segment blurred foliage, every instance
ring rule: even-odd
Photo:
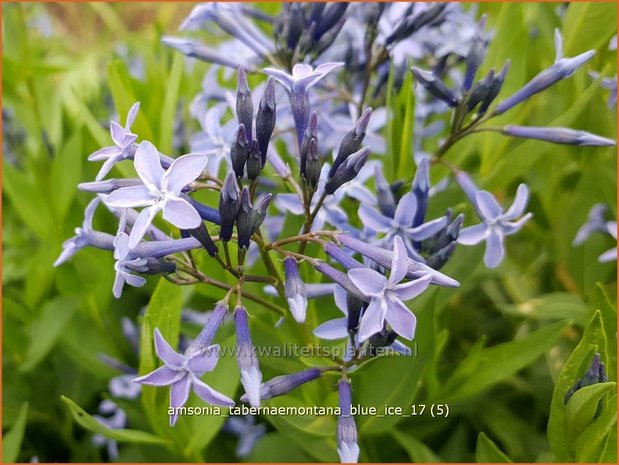
[[[64,241],[81,222],[89,196],[74,189],[78,182],[93,179],[98,167],[85,161],[88,154],[109,143],[105,122],[123,115],[137,99],[143,104],[134,131],[176,157],[173,147],[176,123],[184,122],[185,139],[198,125],[188,117],[188,103],[198,91],[207,65],[187,60],[159,44],[162,34],[173,31],[192,6],[187,4],[5,4],[3,8],[3,441],[3,461],[102,461],[108,456],[91,442],[92,430],[121,442],[119,461],[235,461],[235,439],[220,431],[224,418],[204,416],[183,418],[174,430],[167,426],[167,391],[144,388],[140,403],[117,401],[128,413],[130,430],[108,431],[89,416],[108,395],[108,381],[119,373],[98,358],[102,352],[136,368],[139,360],[121,333],[121,317],[142,323],[140,373],[153,369],[152,328],[157,325],[171,341],[178,337],[180,308],[209,309],[222,293],[204,288],[180,289],[152,277],[144,289],[127,288],[119,301],[112,300],[112,255],[98,250],[82,250],[66,266],[52,268]],[[481,248],[459,248],[443,272],[463,282],[459,290],[434,289],[412,303],[418,320],[417,357],[378,360],[353,373],[354,401],[367,406],[449,404],[449,417],[357,417],[363,461],[436,462],[599,461],[616,462],[616,301],[616,264],[598,264],[597,257],[612,245],[608,237],[593,237],[581,247],[571,247],[572,240],[594,202],[608,203],[616,219],[616,155],[613,149],[568,147],[504,138],[493,133],[472,135],[445,155],[450,162],[473,173],[481,186],[501,196],[527,181],[533,194],[529,206],[535,217],[520,234],[508,240],[508,258],[498,270],[487,270],[480,264]],[[553,60],[552,29],[560,25],[556,4],[540,3],[480,4],[496,33],[485,66],[500,67],[508,56],[513,61],[504,92],[515,90]],[[616,138],[616,111],[607,109],[605,91],[583,71],[500,118],[515,124],[565,125]],[[335,417],[269,417],[270,428],[249,457],[250,461],[335,461]],[[607,50],[608,41],[616,31],[616,4],[582,4],[569,5],[562,28],[567,55],[596,48],[593,68],[615,76],[616,52]],[[399,93],[390,92],[388,105],[395,111],[386,131],[393,156],[385,159],[393,178],[413,170],[410,150],[413,97],[408,81]],[[289,320],[276,330],[274,316],[256,308],[251,330],[256,345],[273,345],[275,341],[309,344],[317,341]],[[271,405],[335,405],[334,378],[327,376],[273,401]],[[609,371],[609,382],[582,389],[566,407],[563,395],[586,370],[594,352],[599,352]],[[236,362],[228,357],[208,379],[214,388],[239,395]],[[264,379],[317,362],[310,360],[262,358]],[[471,215],[459,191],[454,187],[438,195],[429,214],[437,216],[450,206]],[[330,298],[310,302],[309,322],[323,321],[337,313]],[[222,345],[233,345],[232,329],[225,327],[217,339]],[[96,227],[113,229],[112,215],[97,219]],[[284,230],[298,231],[298,219],[287,218]],[[436,181],[447,174],[438,167],[431,172]],[[199,327],[182,328],[195,335]],[[601,401],[601,415],[592,415]],[[201,405],[193,396],[189,405]]]

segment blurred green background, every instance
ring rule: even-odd
[[[121,332],[121,317],[135,321],[155,289],[168,290],[153,277],[143,289],[127,288],[118,302],[112,298],[113,257],[107,252],[85,249],[62,267],[52,268],[63,243],[81,223],[90,196],[76,190],[77,183],[94,179],[99,165],[86,162],[87,155],[109,143],[107,120],[123,118],[132,102],[141,101],[140,115],[133,129],[141,139],[151,140],[162,152],[177,156],[187,151],[187,137],[199,127],[188,115],[188,105],[198,90],[207,67],[160,45],[161,35],[172,34],[193,6],[185,3],[131,4],[3,4],[3,387],[3,431],[8,431],[2,460],[105,461],[106,451],[92,444],[92,434],[77,424],[62,396],[67,396],[91,415],[108,395],[108,381],[119,373],[99,359],[101,352],[137,367],[137,357]],[[613,239],[598,234],[578,248],[570,244],[592,205],[605,201],[616,219],[616,154],[614,148],[566,147],[479,133],[454,147],[446,158],[455,165],[469,170],[481,186],[509,200],[519,182],[528,182],[532,192],[529,208],[536,217],[519,235],[507,239],[508,259],[498,270],[486,270],[480,263],[482,248],[459,248],[444,272],[462,281],[461,289],[430,292],[414,303],[419,323],[417,336],[421,356],[413,360],[382,360],[354,374],[356,401],[368,405],[449,403],[452,412],[447,420],[424,417],[399,421],[358,418],[363,461],[484,461],[615,460],[616,417],[612,414],[605,432],[590,432],[596,450],[566,455],[565,436],[546,434],[554,391],[555,422],[569,413],[556,401],[583,371],[594,347],[603,354],[611,381],[616,381],[616,263],[599,264],[596,257],[613,245]],[[525,4],[482,4],[496,33],[482,72],[511,58],[512,65],[502,96],[516,89],[554,60],[552,30],[561,27],[567,57],[594,47],[597,51],[590,68],[615,77],[617,52],[608,50],[608,42],[616,32],[616,4],[571,4],[562,22],[555,4],[529,3]],[[568,126],[616,138],[616,110],[606,107],[607,92],[583,70],[500,119],[515,124]],[[132,429],[153,432],[174,445],[167,447],[134,440],[120,445],[120,461],[179,460],[235,461],[235,438],[218,430],[221,424],[194,421],[172,434],[156,426],[143,404],[124,402]],[[261,419],[270,428],[248,459],[254,461],[335,461],[335,418],[308,420],[278,417]],[[331,378],[292,396],[291,404],[335,403]],[[436,197],[430,215],[451,206],[472,216],[459,191],[454,187]],[[258,343],[271,344],[274,337],[298,337],[288,325],[276,333],[268,322],[252,329]],[[269,376],[304,367],[298,360],[264,362]],[[183,290],[178,309],[213,301],[214,296],[197,296]],[[188,451],[178,444],[198,435],[200,448]],[[96,219],[99,229],[114,229],[112,216]],[[180,144],[173,144],[179,120],[184,122]],[[571,352],[579,361],[560,374]],[[612,411],[613,396],[605,391],[605,411]],[[591,329],[580,348],[575,350],[589,321]],[[314,312],[330,303],[327,299],[312,303]],[[582,425],[572,440],[587,433]],[[262,6],[276,12],[280,5]]]

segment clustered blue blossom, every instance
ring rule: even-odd
[[[527,226],[534,216],[526,211],[531,190],[521,183],[506,210],[493,193],[479,188],[468,173],[444,160],[451,147],[473,132],[494,131],[504,135],[572,145],[611,146],[614,140],[572,128],[507,126],[493,127],[486,123],[576,73],[595,53],[592,49],[574,57],[563,57],[561,34],[555,33],[556,60],[510,96],[500,94],[510,63],[491,63],[502,68],[478,75],[493,33],[485,30],[485,18],[475,19],[475,9],[465,12],[459,4],[435,3],[286,3],[274,18],[242,3],[209,3],[197,5],[181,27],[182,31],[218,33],[224,41],[209,47],[190,37],[165,37],[162,42],[191,58],[212,63],[190,110],[202,129],[190,139],[191,153],[172,158],[130,130],[139,110],[139,102],[131,107],[124,126],[110,122],[113,145],[96,151],[88,160],[104,162],[94,182],[81,183],[79,188],[97,195],[86,209],[84,223],[64,245],[57,266],[86,246],[112,251],[115,259],[114,296],[120,299],[124,285],[143,287],[149,274],[158,274],[177,284],[217,285],[223,293],[196,340],[178,352],[156,327],[154,331],[155,350],[163,365],[134,379],[135,383],[170,387],[171,412],[187,403],[191,390],[210,405],[233,406],[233,393],[219,393],[201,380],[204,373],[215,371],[221,349],[213,341],[226,315],[232,315],[236,329],[237,360],[244,393],[239,399],[254,406],[327,374],[337,374],[341,414],[336,425],[337,450],[343,462],[357,462],[360,452],[354,417],[349,413],[355,386],[348,375],[386,346],[404,355],[411,351],[403,341],[416,337],[415,298],[432,286],[455,287],[460,283],[438,270],[453,259],[456,248],[485,242],[484,265],[494,269],[505,259],[507,238]],[[343,317],[323,322],[313,330],[317,338],[346,340],[348,354],[333,366],[312,367],[264,381],[251,335],[251,317],[258,305],[305,325],[309,299],[332,294]],[[414,125],[403,130],[415,132],[413,154],[416,170],[389,181],[380,157],[390,156],[384,130],[393,115],[385,103],[389,80],[395,88],[403,86],[406,73],[411,73],[416,101]],[[468,221],[458,205],[437,217],[429,214],[431,199],[454,180],[480,221]],[[591,232],[605,231],[616,236],[616,222],[606,222],[598,206],[574,242],[581,243]],[[235,285],[215,281],[188,254],[203,250],[208,254],[208,267],[219,267],[234,279]],[[115,234],[95,230],[92,220],[100,204],[117,216],[119,225]],[[265,430],[230,420],[230,430],[253,437],[239,452],[240,457]],[[117,162],[133,164],[138,178],[109,178]],[[430,172],[437,164],[448,168],[453,176],[432,186]],[[284,218],[300,217],[299,233],[282,237]],[[249,282],[264,282],[267,299],[248,293],[243,285]],[[202,190],[216,192],[217,204],[205,205],[192,194]],[[236,93],[217,83],[220,72],[229,78],[236,72]],[[315,268],[316,283],[303,282],[301,268]],[[269,270],[266,276],[253,274],[258,259]],[[104,420],[114,427],[124,426],[124,417]],[[283,277],[272,262],[283,259]],[[599,259],[617,258],[615,248]],[[264,32],[266,23],[273,24],[271,37]],[[170,426],[179,420],[178,414],[170,413]],[[445,135],[436,146],[435,134]]]

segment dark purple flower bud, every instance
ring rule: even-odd
[[[319,56],[326,50],[333,45],[334,41],[340,32],[346,22],[346,18],[344,17],[339,20],[331,29],[324,33],[316,43],[314,47],[312,52],[314,56]],[[314,32],[314,37],[316,37],[316,32]],[[317,30],[318,26],[314,29]]]
[[[371,336],[368,340],[368,345],[365,351],[371,356],[376,356],[378,353],[378,349],[390,346],[395,341],[397,337],[397,333],[393,331],[383,328],[383,330]]]
[[[245,395],[252,407],[258,407],[260,404],[262,375],[249,330],[247,312],[245,308],[241,306],[236,306],[234,315],[236,331],[237,353],[237,362],[240,370],[241,382],[245,390]]]
[[[306,167],[307,159],[310,148],[310,140],[315,139],[317,144],[317,116],[315,111],[310,114],[308,125],[304,133],[299,152],[300,158],[300,173],[302,177],[306,177]]]
[[[125,266],[129,269],[138,273],[155,275],[157,274],[172,273],[176,271],[176,265],[173,263],[161,258],[144,259],[143,263],[139,262],[133,262],[135,263],[128,262]]]
[[[352,128],[343,138],[338,149],[337,155],[329,172],[328,178],[331,179],[335,174],[340,165],[350,156],[359,150],[364,139],[372,112],[372,108],[367,108]]]
[[[567,128],[557,127],[538,127],[516,126],[509,125],[502,128],[502,133],[506,135],[517,137],[535,139],[558,144],[584,146],[615,146],[617,141],[584,131]]]
[[[422,27],[431,23],[438,19],[441,16],[447,5],[446,3],[439,3],[431,6],[420,13],[414,14],[411,8],[409,13],[395,29],[390,36],[387,37],[386,44],[389,45],[394,42],[399,41],[411,35]]]
[[[384,177],[381,166],[377,165],[374,170],[375,176],[374,182],[375,182],[377,202],[380,212],[384,215],[391,218],[394,216],[396,209],[396,205],[393,193],[391,187]]]
[[[456,97],[446,86],[443,81],[431,72],[416,67],[412,67],[412,71],[417,80],[430,94],[443,101],[452,107],[457,107],[459,103]]]
[[[470,112],[480,103],[486,101],[493,83],[495,75],[494,69],[491,69],[487,75],[482,79],[476,83],[468,97],[466,101],[467,110]]]
[[[374,261],[384,268],[390,269],[394,252],[390,250],[370,245],[362,241],[345,234],[338,234],[337,240],[347,247]],[[422,263],[413,260],[408,258],[408,270],[406,277],[410,279],[415,279],[420,278],[428,274],[432,275],[432,284],[448,287],[459,287],[459,282],[441,273]],[[339,284],[342,285],[338,280],[333,280]],[[350,292],[356,293],[353,288]],[[317,267],[318,271],[324,272]]]
[[[272,194],[268,193],[262,197],[258,203],[255,207],[252,213],[252,234],[258,231],[264,220],[266,216],[268,207],[272,199]]]
[[[247,139],[251,142],[252,138],[253,110],[253,102],[250,89],[247,80],[244,68],[239,66],[238,73],[236,106],[237,116],[239,123],[244,125]]]
[[[262,159],[258,145],[256,141],[253,141],[250,145],[249,154],[246,165],[247,178],[251,181],[253,181],[258,178],[263,168]]]
[[[305,27],[305,20],[304,16],[303,5],[299,3],[290,3],[287,13],[287,19],[285,27],[287,31],[287,47],[290,51],[294,50]]]
[[[249,142],[246,133],[244,124],[240,124],[234,141],[230,150],[230,154],[232,166],[237,178],[242,178],[244,173],[245,165],[249,155]]]
[[[471,46],[466,57],[466,66],[465,77],[462,88],[468,90],[471,88],[477,71],[483,61],[486,52],[487,42],[483,39],[482,32],[485,26],[486,20],[486,16],[484,13],[477,24],[477,31],[471,43]]]
[[[321,376],[323,372],[320,368],[310,368],[309,369],[289,375],[278,376],[262,384],[261,391],[261,399],[265,400],[280,396],[289,392],[293,389],[303,384],[313,380]],[[247,401],[247,395],[241,396],[241,401]]]
[[[194,199],[190,196],[186,195],[181,195],[181,197],[189,202],[196,210],[199,214],[202,219],[209,222],[220,225],[221,223],[221,218],[220,214],[218,210],[203,204]]]
[[[326,2],[322,2],[318,3],[310,3],[311,7],[310,9],[308,22],[311,24],[312,23],[318,23],[320,20],[324,11],[326,6]]]
[[[297,322],[302,323],[305,321],[307,308],[307,297],[305,285],[299,274],[298,267],[295,257],[287,257],[284,259],[285,281],[285,293],[289,306],[291,312],[294,318]]]
[[[250,244],[251,236],[253,232],[252,218],[253,214],[253,208],[250,199],[249,189],[245,186],[242,191],[240,199],[240,203],[236,219],[238,239],[238,244],[240,248],[248,248]]]
[[[572,58],[560,58],[554,64],[542,71],[532,79],[519,90],[511,96],[497,105],[494,111],[495,116],[501,114],[517,105],[531,96],[544,90],[561,80],[571,76],[577,69],[592,58],[595,53],[593,49]]]
[[[275,85],[274,78],[269,77],[264,89],[263,95],[260,101],[256,118],[256,137],[261,155],[264,166],[266,160],[268,147],[276,121]]]
[[[315,138],[310,141],[308,155],[306,161],[305,170],[305,174],[307,182],[309,186],[312,190],[316,190],[318,182],[319,181],[322,169],[322,164],[318,150],[317,142]]]
[[[453,241],[442,248],[427,258],[426,263],[429,266],[437,270],[443,267],[451,257],[456,248],[457,242]]]
[[[315,40],[317,40],[321,37],[341,20],[348,7],[348,2],[335,2],[330,4],[325,8],[317,25],[315,33]]]
[[[416,200],[416,210],[413,218],[412,227],[416,227],[423,224],[427,209],[430,185],[429,170],[429,164],[430,162],[428,158],[424,157],[419,164],[412,183],[412,192]]]
[[[489,107],[501,91],[506,75],[510,67],[510,60],[508,59],[505,63],[501,70],[494,77],[489,88],[487,95],[480,105],[478,111],[479,115],[484,115],[487,111]]]
[[[332,177],[327,182],[325,186],[325,192],[328,194],[333,194],[339,187],[355,178],[368,159],[369,153],[369,148],[364,147],[348,157],[338,168]]]
[[[189,354],[194,353],[210,346],[218,329],[223,321],[228,309],[228,305],[222,301],[217,302],[206,323],[201,331],[187,349],[185,353]]]
[[[201,223],[199,227],[194,229],[186,230],[188,234],[197,239],[211,257],[218,253],[218,249],[207,230],[205,224]]]
[[[608,380],[604,364],[601,360],[599,353],[595,353],[591,364],[587,371],[582,378],[578,379],[565,395],[564,399],[564,403],[567,403],[574,393],[584,387],[599,383],[607,382]]]
[[[351,414],[352,398],[351,387],[349,381],[341,379],[338,384],[340,413],[338,418],[336,432],[338,454],[342,463],[357,463],[359,454],[359,447],[357,443],[357,430],[353,415]]]
[[[366,308],[368,304],[359,299],[353,294],[347,293],[346,296],[346,303],[348,315],[347,318],[347,327],[348,331],[356,333],[358,331],[361,312]]]
[[[313,266],[320,272],[345,289],[348,293],[352,294],[359,299],[365,302],[369,302],[369,298],[364,295],[359,288],[357,288],[348,275],[332,267],[325,262],[318,260],[313,262]]]
[[[239,209],[240,201],[239,191],[235,174],[234,172],[229,172],[224,181],[224,183],[220,192],[219,205],[219,211],[221,219],[221,225],[220,236],[221,240],[226,242],[230,240],[232,235],[234,224]]]

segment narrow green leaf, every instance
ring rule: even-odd
[[[99,422],[70,399],[61,395],[61,400],[68,406],[76,422],[86,429],[96,434],[100,434],[110,439],[121,442],[139,443],[148,444],[166,444],[166,441],[152,434],[142,431],[127,429],[112,429]]]
[[[177,108],[179,91],[183,69],[186,60],[182,54],[174,53],[169,77],[167,80],[165,96],[163,106],[161,110],[161,114],[159,130],[159,142],[158,149],[165,153],[171,153],[172,149],[172,143],[174,132],[174,124]]]
[[[616,383],[612,382],[607,382],[586,386],[575,392],[566,404],[566,410],[567,438],[569,443],[574,444],[574,442],[593,420],[597,412],[598,406],[605,395],[616,389]],[[605,405],[600,408],[606,408]]]
[[[20,407],[17,416],[10,429],[6,433],[2,435],[2,463],[11,463],[16,462],[19,456],[27,422],[28,408],[29,404],[25,401]]]
[[[391,434],[395,440],[407,453],[411,461],[417,463],[444,463],[443,459],[436,454],[427,446],[416,438],[411,434],[406,434],[399,430],[394,429]]]
[[[510,463],[512,462],[506,454],[500,450],[498,446],[483,432],[480,432],[477,439],[476,449],[475,453],[476,461],[479,463]]]
[[[590,49],[597,49],[608,44],[609,39],[617,32],[617,5],[613,2],[574,2],[569,5],[564,21],[563,29],[564,45],[564,49],[566,56],[572,56]]]
[[[55,158],[53,162],[50,176],[51,180],[52,204],[54,208],[56,218],[60,223],[64,220],[77,191],[76,187],[80,179],[82,170],[84,153],[82,151],[82,129],[78,127],[72,137],[69,139]]]

